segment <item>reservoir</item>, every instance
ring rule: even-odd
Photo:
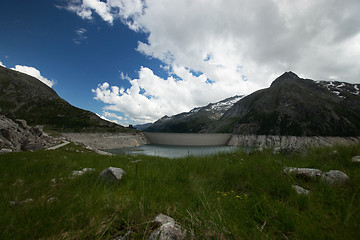
[[[248,148],[232,146],[223,145],[219,146],[187,146],[171,145],[167,145],[147,144],[149,145],[144,145],[136,147],[129,148],[109,149],[103,150],[113,154],[120,154],[141,155],[156,156],[161,157],[172,158],[170,159],[176,158],[180,158],[190,156],[206,156],[213,155],[219,153],[226,153],[230,152],[241,151],[250,152],[252,148]]]
[[[114,154],[146,155],[151,156],[155,156],[169,158],[178,158],[190,156],[207,156],[220,153],[225,153],[237,151],[242,151],[249,152],[253,148],[247,147],[230,146],[227,144],[232,135],[229,134],[207,133],[155,133],[143,132],[147,140],[147,144],[138,144],[141,146],[127,147],[112,147],[102,148],[102,150]],[[112,139],[113,144],[117,139]]]

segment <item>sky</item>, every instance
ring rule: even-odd
[[[270,86],[272,81],[286,71],[293,71],[301,77],[319,80],[360,83],[360,0],[210,0],[33,0],[0,0],[0,65],[34,76],[52,88],[63,98],[73,105],[94,112],[103,118],[125,125],[153,122],[165,115],[169,116],[236,95],[245,95]]]

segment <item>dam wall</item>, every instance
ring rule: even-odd
[[[127,134],[129,133],[63,133],[62,135],[72,142],[80,143],[95,149],[114,149],[119,148],[136,147],[142,145],[149,144],[149,141],[143,133]]]
[[[146,132],[144,133],[148,140],[152,144],[166,145],[187,146],[213,146],[226,145],[230,138],[231,134],[206,133],[160,133]]]

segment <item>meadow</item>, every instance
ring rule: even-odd
[[[203,157],[189,157],[177,159],[169,159],[156,157],[123,155],[111,156],[99,155],[73,143],[57,150],[0,154],[0,239],[114,239],[131,231],[130,239],[147,239],[155,227],[151,221],[157,214],[162,213],[172,217],[195,239],[358,239],[360,235],[360,164],[352,163],[351,158],[356,155],[360,155],[360,145],[310,149],[301,153],[275,154],[270,150],[248,154],[240,152]],[[343,186],[329,185],[319,180],[298,179],[284,174],[282,169],[287,166],[317,168],[323,171],[334,169],[343,171],[350,177],[350,181]],[[127,172],[120,183],[103,181],[98,178],[100,172],[109,166],[120,167]],[[293,188],[294,183],[310,190],[310,195],[298,195]],[[96,169],[79,176],[72,176],[72,171],[90,167]]]

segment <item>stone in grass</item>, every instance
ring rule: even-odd
[[[302,195],[307,195],[309,194],[309,190],[303,188],[297,185],[292,185],[292,187],[296,190],[297,194]]]
[[[126,175],[126,173],[123,169],[114,167],[110,167],[104,170],[100,173],[99,178],[104,180],[111,181],[120,181],[122,178],[125,173]]]
[[[75,170],[72,171],[72,176],[80,176],[86,173],[87,172],[95,171],[95,169],[93,168],[83,168],[83,169],[79,171]]]
[[[360,163],[360,156],[356,156],[352,157],[352,162],[355,163]]]
[[[291,167],[288,167],[284,168],[284,173],[289,174],[294,174],[299,177],[310,179],[312,179],[316,178],[321,177],[323,173],[322,171],[318,169],[308,168],[301,168]]]
[[[343,172],[338,170],[330,170],[329,172],[323,173],[322,177],[323,178],[321,179],[330,184],[343,184],[349,181],[349,177]]]
[[[181,226],[179,224],[175,223],[174,219],[170,217],[163,214],[160,214],[155,217],[153,221],[158,224],[162,225],[154,231],[150,236],[148,239],[151,240],[178,240],[185,239],[186,237],[186,230],[183,230]]]

